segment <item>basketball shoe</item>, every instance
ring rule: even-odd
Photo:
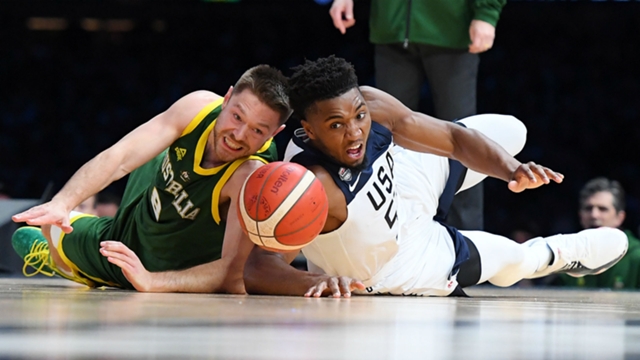
[[[89,282],[85,279],[67,274],[57,268],[50,254],[48,243],[40,228],[29,226],[25,226],[16,230],[12,237],[12,245],[17,254],[24,260],[23,270],[23,274],[28,277],[41,274],[51,277],[57,275],[63,278],[85,285],[91,286]],[[35,269],[35,271],[28,272],[29,267]]]
[[[626,254],[628,247],[628,240],[625,233],[615,228],[602,227],[595,229],[587,229],[575,234],[559,235],[543,238],[532,239],[525,243],[529,246],[538,246],[545,245],[551,250],[553,257],[550,264],[546,267],[535,273],[535,277],[545,276],[554,273],[564,273],[576,277],[600,274],[614,265]]]
[[[12,237],[12,245],[17,254],[24,260],[23,273],[25,276],[30,277],[40,273],[47,276],[54,276],[56,272],[53,268],[53,260],[51,259],[47,240],[46,239],[39,228],[28,226],[19,228],[15,231]],[[29,267],[36,270],[29,272]]]

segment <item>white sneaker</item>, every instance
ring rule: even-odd
[[[544,276],[553,273],[564,273],[576,277],[600,274],[614,265],[626,254],[628,246],[628,240],[625,233],[615,228],[602,227],[595,229],[587,229],[575,234],[563,235],[557,235],[545,238],[538,238],[530,240],[527,245],[539,245],[544,242],[553,253],[554,257],[553,263],[535,274],[539,276]]]

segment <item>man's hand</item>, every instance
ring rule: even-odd
[[[525,164],[522,164],[514,171],[508,184],[508,188],[513,192],[518,193],[528,189],[534,189],[543,185],[549,184],[551,180],[557,183],[561,183],[565,176],[546,167],[544,167],[533,162],[529,162]]]
[[[365,287],[361,281],[353,279],[349,277],[343,276],[329,277],[331,276],[322,276],[322,278],[303,295],[306,297],[321,297],[325,293],[335,298],[343,297],[347,298],[351,296],[351,291],[356,289],[364,291]]]
[[[141,292],[153,292],[153,273],[146,270],[136,254],[125,245],[120,242],[114,241],[104,241],[100,243],[101,244],[100,253],[107,258],[109,262],[121,268],[124,275],[129,282],[133,285],[135,289]]]
[[[70,210],[62,202],[53,200],[51,201],[31,208],[21,213],[12,216],[12,220],[15,222],[25,222],[30,225],[35,225],[39,226],[44,225],[54,225],[60,227],[66,234],[70,233],[74,230],[70,224],[69,214]]]
[[[354,25],[355,21],[353,14],[353,0],[334,0],[329,12],[332,19],[334,25],[342,34],[346,34],[346,29]]]
[[[469,46],[469,52],[474,54],[481,53],[490,49],[493,45],[495,37],[495,27],[487,22],[480,20],[472,20],[470,25],[469,32],[471,43]]]

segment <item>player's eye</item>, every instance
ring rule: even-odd
[[[340,123],[336,122],[332,123],[330,125],[331,130],[332,129],[337,129],[341,127],[342,125]]]
[[[365,118],[366,117],[366,113],[367,112],[363,111],[359,113],[356,117],[357,120],[361,120]]]
[[[255,128],[254,131],[256,134],[261,135],[263,134],[263,131],[257,128]]]

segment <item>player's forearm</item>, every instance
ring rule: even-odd
[[[245,293],[242,284],[242,272],[238,269],[232,269],[222,260],[218,260],[212,262],[196,266],[185,270],[171,271],[152,273],[153,277],[148,292],[175,292],[198,293]]]
[[[509,181],[513,172],[522,164],[507,152],[504,148],[477,130],[463,128],[453,127],[452,134],[455,144],[454,150],[452,156],[470,169],[505,181]]]
[[[54,197],[54,200],[62,202],[70,210],[92,195],[97,193],[113,182],[127,174],[125,170],[120,167],[122,160],[122,156],[116,152],[106,150],[99,154],[80,168]]]

